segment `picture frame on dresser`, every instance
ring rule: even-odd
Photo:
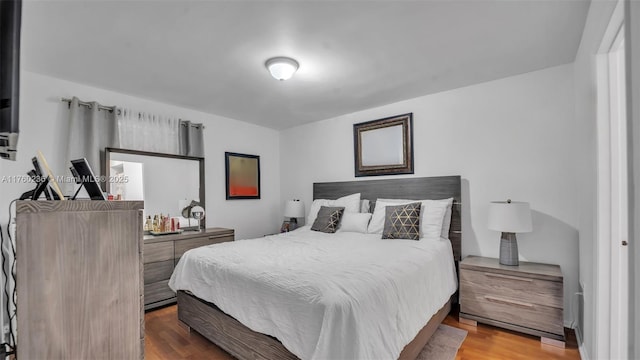
[[[286,221],[285,219],[282,224],[280,229],[280,233],[283,233],[291,231],[291,225],[290,221]]]

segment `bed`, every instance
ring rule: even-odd
[[[457,287],[455,264],[460,258],[460,176],[322,183],[314,183],[314,199],[333,199],[359,192],[363,199],[374,201],[379,198],[431,199],[454,198],[448,239],[425,238],[419,241],[402,240],[390,241],[380,240],[379,235],[347,233],[325,234],[311,231],[306,227],[287,234],[202,248],[185,255],[176,268],[171,284],[178,292],[178,319],[239,359],[389,358],[414,359],[448,313]],[[385,263],[384,259],[395,259]]]

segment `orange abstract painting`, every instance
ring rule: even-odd
[[[226,197],[227,200],[240,199],[260,199],[260,171],[259,156],[225,152],[226,176],[226,188],[227,192]]]

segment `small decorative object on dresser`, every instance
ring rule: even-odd
[[[460,264],[460,322],[474,326],[479,322],[541,337],[542,343],[564,347],[563,303],[563,278],[560,266],[520,261],[519,266],[502,266],[497,259],[474,256],[468,256]]]
[[[488,224],[489,229],[503,232],[501,233],[500,253],[500,264],[504,265],[517,266],[519,263],[517,242],[515,233],[522,232],[531,232],[532,228],[531,213],[529,204],[525,202],[513,202],[509,199],[505,202],[491,202],[489,207]]]
[[[181,256],[188,250],[199,247],[234,240],[234,230],[223,228],[209,228],[202,231],[191,231],[176,235],[154,236],[150,235],[144,236],[143,254],[144,272],[144,305],[145,310],[176,302],[176,293],[169,288],[168,283],[173,271]]]
[[[303,218],[305,215],[305,207],[303,202],[297,199],[293,200],[289,200],[286,204],[284,213],[284,217],[290,218],[287,222],[283,223],[282,229],[286,228],[285,227],[285,223],[289,223],[286,231],[281,231],[283,232],[295,230],[297,227],[297,218]]]
[[[188,227],[183,227],[182,230],[201,230],[201,220],[204,219],[205,213],[204,209],[198,201],[192,200],[190,204],[184,207],[181,211],[182,216],[188,219]],[[191,226],[191,218],[196,220],[194,223],[197,225]]]

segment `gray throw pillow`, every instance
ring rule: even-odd
[[[339,226],[345,207],[333,207],[321,206],[317,216],[311,228],[311,230],[323,232],[328,233],[335,233]]]
[[[418,202],[408,204],[395,206],[386,206],[385,211],[385,221],[382,239],[402,239],[419,240],[420,236],[420,224],[419,226],[420,218],[421,203]]]

